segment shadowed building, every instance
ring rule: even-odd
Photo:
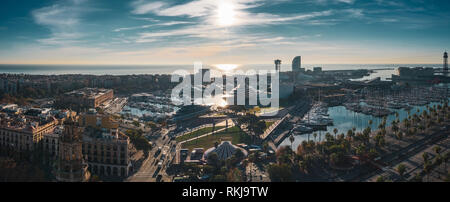
[[[89,171],[93,174],[103,176],[124,177],[128,176],[132,166],[129,156],[130,149],[130,138],[118,130],[120,124],[109,115],[90,112],[81,115],[79,123],[85,128],[82,139],[83,141],[82,151],[86,159],[89,166]]]
[[[40,142],[44,139],[47,134],[51,134],[54,130],[57,123],[57,121],[55,118],[51,117],[45,119],[39,118],[26,117],[22,115],[15,115],[11,116],[3,113],[0,116],[0,146],[3,148],[7,148],[17,152],[24,151],[32,151],[38,148]]]
[[[104,103],[109,100],[113,99],[114,95],[113,90],[109,89],[95,88],[84,88],[74,91],[68,92],[58,98],[55,103],[55,106],[66,109],[70,108],[76,110],[94,108],[100,107]]]
[[[301,56],[297,56],[293,59],[292,64],[292,71],[297,72],[305,72],[305,69],[301,67]]]

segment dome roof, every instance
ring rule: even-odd
[[[226,159],[230,158],[236,151],[238,149],[239,149],[243,152],[245,156],[247,156],[247,152],[245,150],[238,147],[234,145],[232,145],[230,141],[222,141],[217,147],[213,147],[209,149],[205,152],[204,156],[205,160],[209,154],[213,152],[217,153],[218,157],[223,160]]]

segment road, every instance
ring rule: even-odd
[[[446,130],[439,130],[430,135],[427,135],[422,139],[411,144],[395,152],[389,154],[382,157],[379,162],[381,162],[386,165],[393,165],[388,167],[384,170],[376,170],[368,173],[353,180],[358,181],[370,181],[374,179],[374,178],[382,173],[386,172],[393,173],[392,171],[393,167],[399,163],[404,161],[409,158],[410,158],[418,153],[422,152],[431,146],[441,141],[445,140],[448,136],[450,132]]]
[[[168,134],[171,131],[167,129],[163,129],[161,136],[156,139],[153,143],[153,147],[148,156],[144,161],[138,171],[133,175],[127,178],[126,181],[133,182],[157,182],[157,175],[162,175],[162,181],[166,182],[171,181],[171,176],[168,176],[165,171],[167,167],[170,163],[175,155],[175,145],[174,141],[170,141]],[[163,155],[165,155],[163,162],[162,160],[162,165],[161,169],[158,169],[158,163]],[[159,147],[162,147],[161,152],[156,154]]]
[[[247,166],[245,170],[247,178],[249,179],[246,179],[250,182],[270,182],[269,174],[262,168],[259,167],[255,164],[250,162]]]
[[[405,165],[406,169],[404,176],[404,180],[411,180],[414,176],[422,171],[424,165],[424,161],[422,156],[424,153],[428,153],[431,161],[433,161],[437,156],[434,151],[435,146],[439,146],[441,149],[441,153],[447,153],[450,141],[450,138],[447,134],[444,139],[441,139],[437,142],[434,143],[423,145],[427,148],[403,160],[398,160],[400,161],[393,163],[391,167],[386,167],[392,172],[381,172],[381,171],[374,176],[367,180],[370,181],[376,181],[379,176],[383,176],[387,179],[390,179],[395,181],[399,180],[403,180],[394,169],[398,167],[401,164]],[[442,177],[442,174],[445,172],[439,171]],[[435,182],[441,179],[434,179]]]

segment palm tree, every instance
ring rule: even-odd
[[[401,178],[403,179],[403,176],[406,170],[406,166],[403,164],[401,164],[397,166],[397,171]]]
[[[447,170],[447,164],[449,157],[450,153],[448,151],[445,155],[444,153],[443,160],[445,166],[445,170]]]
[[[352,139],[353,135],[353,131],[352,130],[348,130],[347,133],[347,137],[351,139],[350,140]]]
[[[421,177],[420,173],[416,173],[412,180],[414,182],[422,182],[422,175]]]
[[[403,132],[399,131],[397,134],[397,137],[400,141],[403,137]]]
[[[429,157],[428,153],[426,152],[424,152],[422,156],[425,164],[428,163]]]
[[[376,182],[385,182],[385,178],[382,176],[378,176],[376,180]]]
[[[440,156],[441,148],[442,147],[437,146],[433,148],[433,149],[438,156]]]
[[[431,170],[431,165],[429,163],[425,163],[424,166],[423,170],[427,176],[427,181],[429,181],[429,174]]]
[[[313,133],[314,141],[316,141],[317,133]]]
[[[436,157],[435,159],[434,166],[435,164],[437,168],[438,167],[442,164],[443,161],[441,156],[440,155]],[[440,172],[437,172],[439,177],[440,179]]]
[[[335,135],[335,138],[337,138],[338,129],[336,128],[334,128],[333,131]]]
[[[395,133],[393,134],[397,133],[397,132],[399,128],[398,128],[396,120],[393,120],[392,123],[392,131]]]
[[[293,143],[295,140],[295,138],[292,134],[289,138],[289,139],[291,143],[291,148],[293,148]]]

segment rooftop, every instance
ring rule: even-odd
[[[83,88],[81,89],[80,89],[65,93],[65,95],[70,96],[75,96],[91,98],[95,98],[99,96],[103,95],[112,91],[111,89],[97,88]]]

